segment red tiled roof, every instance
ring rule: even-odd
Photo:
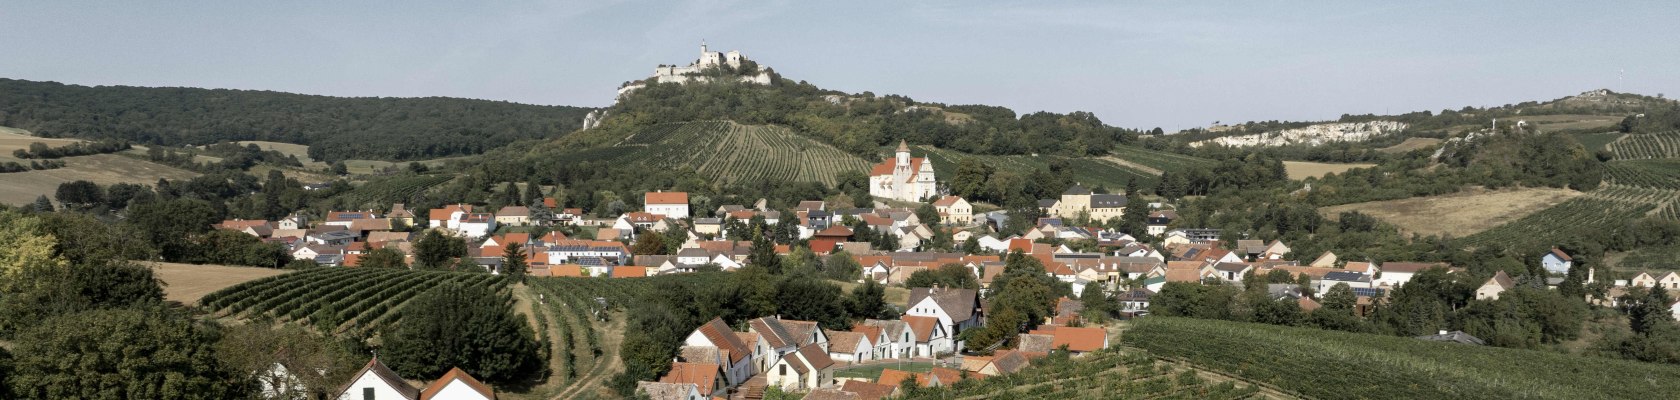
[[[684,192],[646,192],[644,204],[651,205],[686,205],[689,201],[688,193]]]
[[[709,394],[713,392],[720,368],[718,364],[704,363],[673,362],[670,370],[667,375],[660,379],[660,383],[680,383],[697,385],[700,393]]]
[[[930,340],[932,332],[939,325],[939,321],[936,317],[918,316],[911,316],[907,315],[900,318],[901,320],[908,324],[915,333],[917,342],[926,342]]]
[[[1102,328],[1092,327],[1067,327],[1063,326],[1047,330],[1043,327],[1029,333],[1036,334],[1050,334],[1053,338],[1050,348],[1059,348],[1065,344],[1070,352],[1088,352],[1102,349],[1107,332]]]
[[[632,278],[647,277],[647,267],[635,266],[614,266],[611,271],[611,278]]]
[[[881,384],[898,386],[907,378],[913,378],[919,386],[926,387],[931,386],[932,382],[930,378],[927,374],[917,373],[888,368],[882,370],[880,376],[875,383]]]
[[[470,375],[458,368],[453,368],[443,376],[426,387],[420,394],[419,399],[424,400],[433,398],[452,381],[459,381],[466,385],[486,398],[494,399],[496,397],[493,390]]]

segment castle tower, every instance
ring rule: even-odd
[[[900,146],[897,148],[896,155],[896,162],[899,167],[907,168],[910,164],[910,151],[905,140],[901,140]]]

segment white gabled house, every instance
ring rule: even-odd
[[[738,385],[746,381],[756,372],[753,363],[753,357],[759,354],[754,348],[745,343],[737,333],[732,331],[720,318],[714,318],[696,329],[684,341],[684,347],[709,347],[717,349],[719,361],[724,362],[725,378],[729,385]],[[692,360],[691,361],[702,362],[708,360]]]
[[[906,323],[908,332],[915,342],[909,353],[909,357],[933,357],[943,354],[952,353],[961,349],[954,342],[953,336],[947,328],[938,318],[932,317],[907,315],[900,318]]]
[[[352,376],[351,381],[336,391],[333,398],[340,400],[372,400],[395,399],[418,399],[420,393],[419,389],[411,386],[391,369],[374,357],[362,369]]]
[[[829,348],[828,352],[831,359],[841,362],[857,363],[875,360],[874,338],[867,333],[825,330],[825,334],[829,337]]]
[[[853,331],[866,333],[882,338],[874,344],[876,345],[877,359],[902,358],[908,358],[916,343],[914,334],[905,322],[901,320],[886,320],[866,319],[862,324],[854,325]]]
[[[984,314],[978,290],[969,289],[934,288],[912,288],[905,314],[909,316],[924,316],[937,318],[951,335],[982,325],[984,321]]]
[[[815,388],[834,385],[833,368],[835,364],[821,344],[813,343],[800,348],[779,358],[766,373],[767,385],[790,391],[807,391]]]

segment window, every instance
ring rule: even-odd
[[[786,368],[788,367],[784,364],[782,365],[778,365],[779,369],[779,374],[782,375],[786,375],[787,373]]]
[[[363,388],[363,400],[375,400],[375,389],[371,387]]]

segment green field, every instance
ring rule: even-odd
[[[1182,172],[1193,167],[1203,167],[1210,168],[1217,164],[1214,160],[1130,146],[1121,145],[1111,149],[1115,157],[1129,162],[1146,166],[1159,171]]]
[[[1543,248],[1554,245],[1574,235],[1593,234],[1610,231],[1629,221],[1644,217],[1659,207],[1669,203],[1680,195],[1680,191],[1654,189],[1617,185],[1608,185],[1602,188],[1516,220],[1464,238],[1462,243],[1470,246],[1509,245],[1519,248]]]
[[[1334,399],[1373,398],[1442,399],[1632,399],[1671,398],[1680,379],[1680,366],[1657,364],[1547,352],[1431,342],[1408,338],[1234,322],[1163,317],[1144,317],[1121,336],[1124,344],[1148,350],[1152,354],[1182,359],[1196,365],[1259,381],[1315,398]]]
[[[1654,133],[1638,134],[1628,134],[1608,145],[1617,160],[1633,160],[1667,158],[1680,158],[1680,130]]]
[[[507,282],[496,275],[476,273],[365,268],[318,268],[251,281],[211,293],[199,300],[204,309],[218,315],[254,320],[259,319],[303,323],[331,333],[353,333],[364,336],[399,318],[404,305],[423,290],[449,282],[504,288]]]
[[[703,177],[714,179],[725,185],[760,181],[803,182],[818,182],[833,186],[839,173],[846,171],[867,171],[869,162],[834,147],[796,134],[780,126],[742,125],[727,121],[702,121],[655,125],[638,131],[612,146],[585,149],[561,155],[569,161],[603,161],[646,162],[660,167],[693,170]]]
[[[622,320],[609,321],[609,316],[624,310],[639,297],[655,291],[657,286],[666,282],[679,282],[694,290],[719,285],[730,275],[720,272],[634,278],[530,278],[527,283],[540,305],[535,315],[543,315],[546,339],[550,344],[555,386],[546,398],[585,398],[602,390],[606,377],[622,372],[624,368],[618,354],[624,335],[624,324]]]
[[[1606,132],[1604,133],[1576,134],[1572,136],[1583,145],[1588,151],[1593,152],[1606,149],[1608,144],[1622,137],[1625,134],[1618,132]]]
[[[1674,270],[1680,270],[1680,244],[1670,246],[1644,247],[1620,254],[1615,264],[1616,268],[1623,271]]]
[[[1073,181],[1088,187],[1101,186],[1114,190],[1126,187],[1128,180],[1136,178],[1140,188],[1152,188],[1157,180],[1155,175],[1145,170],[1124,167],[1116,163],[1101,160],[1097,158],[1073,158],[1056,156],[1008,155],[977,155],[925,146],[915,146],[918,152],[933,160],[936,170],[949,174],[955,171],[957,163],[964,159],[976,159],[1001,171],[1007,171],[1024,176],[1036,170],[1048,170],[1050,162],[1057,160],[1065,160],[1071,168]]]
[[[1617,184],[1662,189],[1680,189],[1680,159],[1650,159],[1648,160],[1636,160],[1614,161],[1605,164],[1607,180]]]
[[[921,389],[903,397],[907,399],[983,399],[998,400],[1023,399],[1210,399],[1294,398],[1298,397],[1272,390],[1264,390],[1252,384],[1221,375],[1189,368],[1179,363],[1162,361],[1147,352],[1130,349],[1111,348],[1087,354],[1076,359],[1057,359],[1050,357],[1033,360],[1030,367],[1016,373],[975,380],[964,380],[955,385]]]
[[[856,368],[850,368],[836,371],[833,375],[837,378],[863,378],[871,380],[878,380],[884,369],[892,369],[910,372],[923,373],[930,372],[934,365],[930,362],[899,362],[897,363],[887,363],[873,364]]]

